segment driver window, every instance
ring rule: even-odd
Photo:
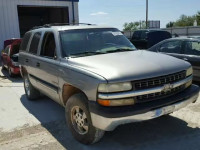
[[[180,41],[173,41],[169,42],[162,44],[159,51],[161,52],[168,53],[176,53],[180,54],[181,52],[181,46],[182,42]]]
[[[56,57],[56,47],[54,35],[52,32],[49,32],[45,33],[43,40],[42,46],[41,53],[40,55],[51,59],[55,59]]]

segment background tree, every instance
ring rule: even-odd
[[[135,22],[126,23],[122,26],[124,27],[123,30],[124,31],[134,31],[140,29],[145,29],[146,27],[145,21],[143,21],[137,22],[139,21]]]
[[[179,19],[174,22],[169,22],[166,26],[167,28],[172,27],[178,27],[193,26],[196,19],[197,22],[199,26],[200,24],[200,11],[195,14],[196,15],[191,16],[181,15]]]
[[[173,27],[174,26],[174,22],[170,22],[165,26],[168,28]]]

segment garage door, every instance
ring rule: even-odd
[[[41,26],[45,24],[56,23],[69,23],[69,16],[68,7],[34,7],[18,6],[18,13],[19,19],[20,33],[22,38],[24,34],[24,33],[36,26]]]

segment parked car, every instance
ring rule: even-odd
[[[171,39],[170,39],[163,41],[149,49],[151,51],[163,53],[182,59],[191,63],[193,67],[194,71],[194,76],[193,80],[196,81],[200,81],[200,40],[199,40],[195,38],[173,38]]]
[[[171,34],[169,32],[161,30],[152,30],[154,29],[150,30],[146,29],[147,30],[139,30],[134,32],[132,38],[131,37],[131,42],[137,47],[135,48],[142,49],[147,49],[160,42],[161,41],[165,40],[166,39],[172,38]]]
[[[20,74],[20,70],[18,62],[18,58],[19,48],[21,43],[21,39],[17,39],[19,40],[15,40],[12,44],[11,42],[11,45],[9,45],[3,50],[2,51],[1,55],[2,69],[7,69],[9,73],[9,76],[12,77],[15,75],[19,75]]]
[[[170,56],[142,50],[137,50],[127,38],[116,28],[91,25],[80,26],[76,25],[64,26],[46,25],[43,27],[32,30],[26,33],[21,45],[19,56],[20,67],[24,80],[24,86],[26,95],[29,100],[36,100],[42,93],[55,101],[65,107],[65,112],[67,123],[74,137],[80,142],[86,144],[91,144],[96,142],[101,139],[105,131],[113,131],[117,126],[128,123],[142,121],[159,117],[173,112],[180,109],[197,100],[199,93],[199,87],[192,84],[193,71],[191,65],[187,62]]]
[[[9,45],[10,45],[14,42],[22,39],[14,38],[13,38],[11,39],[5,40],[4,43],[4,49]]]

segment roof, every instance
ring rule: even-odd
[[[77,25],[73,26],[54,26],[50,28],[60,31],[70,30],[75,29],[87,29],[102,28],[112,28],[114,27],[104,26],[90,25],[81,26]]]
[[[61,25],[57,24],[55,25],[46,25],[38,27],[33,28],[32,31],[38,31],[52,29],[52,30],[61,31],[71,30],[78,29],[91,29],[100,28],[98,29],[103,28],[112,28],[114,27],[104,26],[100,25],[102,26],[89,24],[85,24],[69,25],[63,25],[65,24]]]
[[[178,40],[191,41],[200,41],[200,39],[195,38],[181,37],[177,37],[175,38],[171,38],[166,40]]]
[[[160,31],[164,31],[166,30],[156,29],[140,29],[135,31],[144,31],[151,32]]]

